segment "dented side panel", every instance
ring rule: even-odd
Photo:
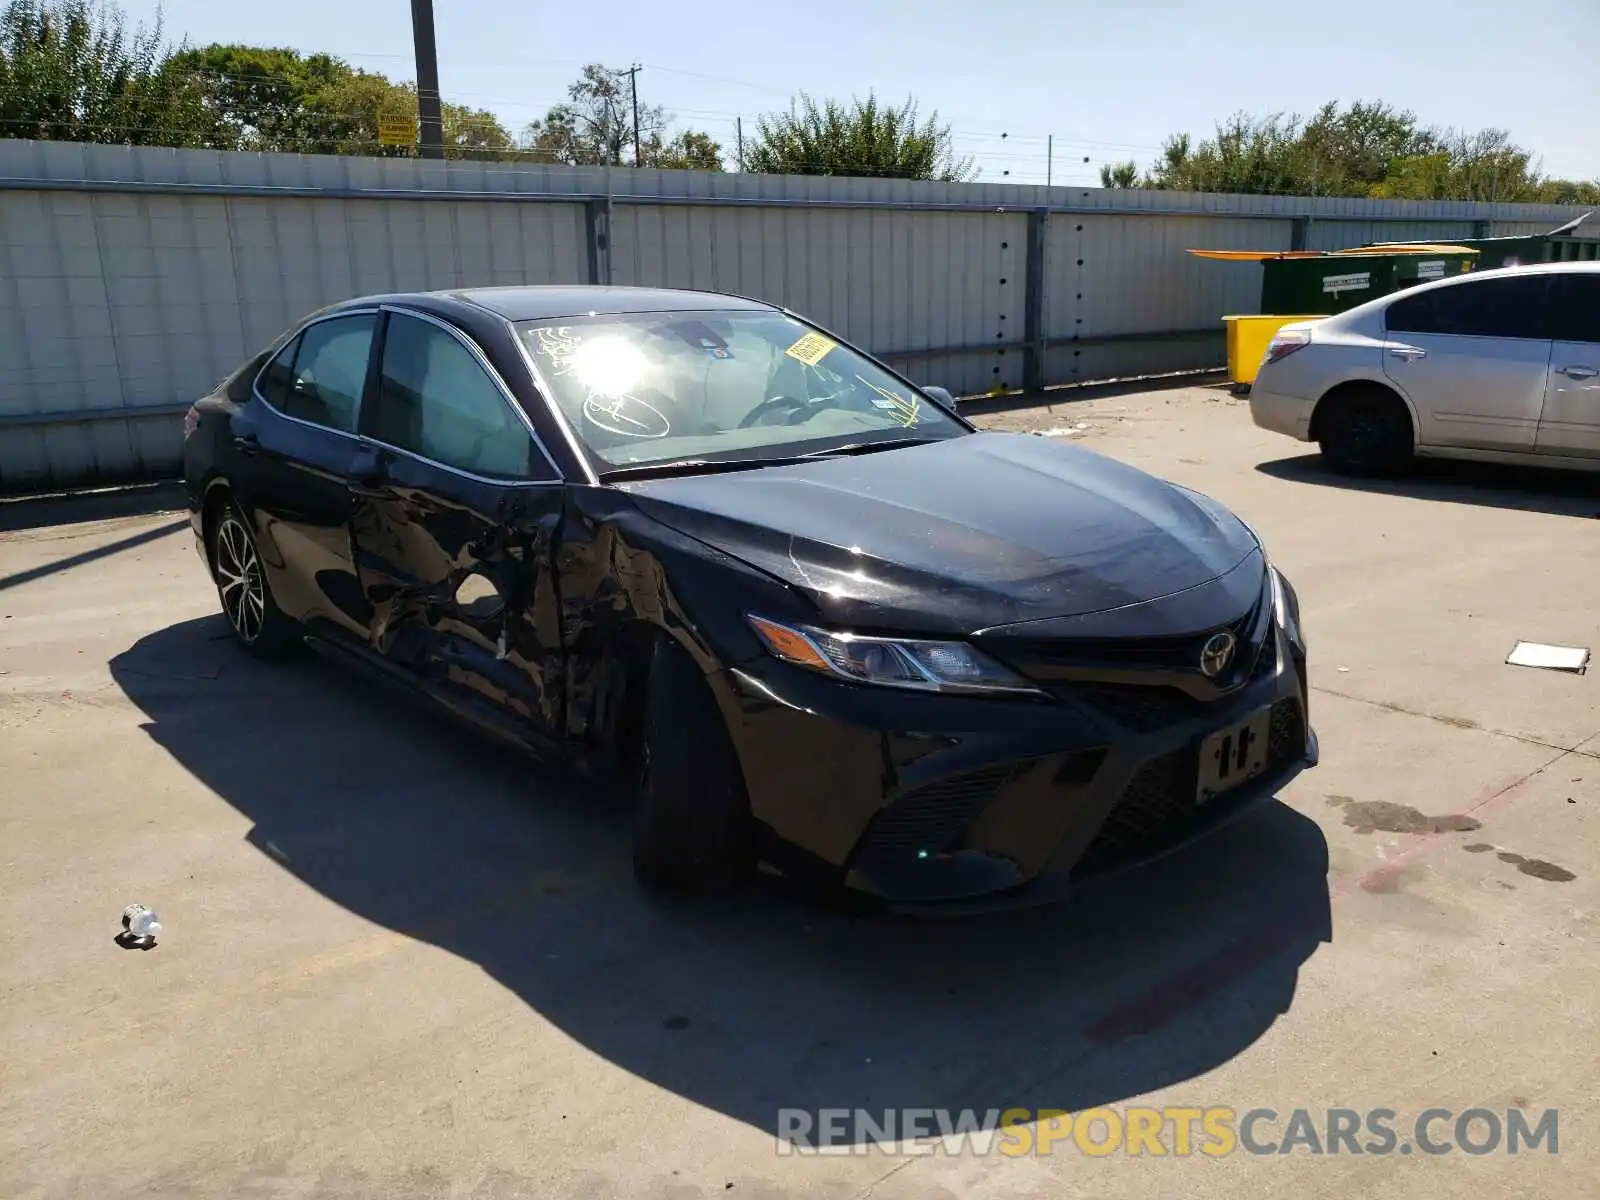
[[[352,536],[357,572],[372,613],[368,632],[369,648],[383,658],[453,692],[470,704],[489,705],[526,724],[532,738],[558,739],[564,724],[564,695],[558,595],[550,558],[562,505],[562,485],[499,484],[470,478],[392,451],[369,448],[379,459],[370,473],[382,479],[378,487],[360,487],[353,499]]]
[[[758,656],[762,652],[742,615],[753,606],[791,615],[810,615],[813,610],[787,586],[728,555],[658,523],[641,513],[627,494],[616,488],[570,485],[555,560],[560,593],[560,638],[568,656],[567,735],[578,743],[599,744],[609,735],[602,717],[618,699],[607,691],[618,686],[619,656],[657,636],[672,637],[709,674]]]

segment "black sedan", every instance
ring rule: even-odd
[[[634,863],[642,881],[676,889],[726,886],[757,867],[914,906],[1043,894],[1169,850],[1272,793],[1316,759],[1296,595],[1247,526],[1216,502],[1075,446],[973,429],[941,388],[919,387],[805,320],[764,303],[721,295],[623,288],[521,287],[370,297],[319,310],[197,402],[185,421],[185,474],[198,546],[240,646],[264,658],[312,644],[371,666],[540,755],[569,759],[635,793]]]

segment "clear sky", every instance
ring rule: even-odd
[[[1145,166],[1172,131],[1209,135],[1216,120],[1234,112],[1310,111],[1325,100],[1380,99],[1413,110],[1425,124],[1473,129],[1497,125],[1538,154],[1548,175],[1585,180],[1600,175],[1600,0],[968,0],[788,0],[601,0],[434,0],[442,92],[446,98],[494,111],[512,128],[543,114],[587,61],[623,68],[637,61],[642,102],[663,104],[678,124],[703,128],[732,150],[736,115],[750,131],[759,113],[785,107],[794,91],[842,98],[874,89],[882,99],[915,98],[953,125],[961,153],[973,155],[985,181],[1045,182],[1047,135],[1054,135],[1054,181],[1094,183],[1101,162],[1132,157]],[[167,32],[195,43],[234,41],[327,51],[401,80],[414,77],[408,0],[163,0]],[[155,0],[122,0],[130,16],[148,21],[159,8]]]

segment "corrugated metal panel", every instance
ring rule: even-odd
[[[1136,341],[1113,345],[1096,344],[1096,339],[1174,331],[1220,330],[1223,314],[1259,312],[1261,266],[1219,262],[1188,255],[1188,249],[1287,250],[1293,226],[1285,219],[1110,216],[1052,217],[1047,251],[1048,291],[1045,331],[1049,340],[1087,340],[1085,345],[1052,347],[1046,358],[1046,379],[1059,383],[1117,375],[1151,373],[1216,365],[1217,355],[1211,338],[1183,338],[1174,342]]]
[[[583,282],[588,278],[585,232],[581,205],[281,199],[13,191],[0,194],[0,236],[4,280],[0,284],[0,416],[169,407],[194,399],[299,317],[326,304],[360,294],[503,283]],[[0,490],[58,482],[145,477],[172,472],[177,460],[177,419],[171,415],[48,426],[0,426]]]
[[[1307,234],[1307,250],[1338,250],[1380,242],[1421,241],[1449,242],[1457,239],[1473,237],[1472,222],[1419,220],[1408,222],[1311,222]]]
[[[1020,385],[1026,325],[1028,206],[1077,206],[1089,211],[1049,218],[1044,279],[1043,335],[1063,340],[1044,361],[1049,383],[1220,363],[1220,339],[1211,333],[1224,313],[1256,310],[1260,268],[1194,260],[1187,248],[1287,249],[1293,218],[1312,214],[1310,245],[1334,249],[1370,241],[1468,236],[1475,221],[1493,222],[1493,233],[1542,232],[1582,211],[1554,206],[1186,194],[986,183],[969,184],[215,152],[0,140],[0,488],[144,475],[170,470],[178,447],[170,407],[187,401],[305,312],[355,294],[476,284],[581,281],[589,276],[583,197],[613,195],[611,267],[614,281],[710,288],[758,296],[791,306],[887,357],[917,378],[967,393]],[[144,417],[37,425],[16,422],[28,414],[125,410]],[[291,189],[270,195],[149,189]],[[966,206],[970,210],[844,207],[874,204]]]
[[[1224,333],[1219,320],[1216,330],[1157,340],[1074,345],[1069,342],[1051,346],[1046,353],[1046,377],[1053,383],[1069,383],[1219,368],[1226,362]]]
[[[739,196],[814,202],[888,201],[904,203],[951,203],[1001,206],[1070,205],[1124,212],[1158,209],[1265,216],[1302,215],[1471,221],[1494,220],[1563,223],[1585,210],[1577,206],[1187,193],[989,183],[950,183],[826,177],[747,176],[694,172],[568,167],[549,165],[247,153],[0,139],[0,176],[13,178],[96,179],[298,187],[428,189],[731,198]]]
[[[615,283],[689,288],[738,293],[785,305],[878,354],[900,358],[905,352],[1021,341],[1023,337],[1027,218],[1023,215],[965,213],[628,205],[613,210],[612,278]],[[997,345],[995,354],[945,356],[940,363],[911,364],[940,374],[935,381],[961,391],[985,390],[997,381],[1012,387],[1021,381],[1020,352]]]

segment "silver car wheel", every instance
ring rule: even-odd
[[[218,588],[224,612],[238,637],[247,644],[253,644],[261,633],[265,618],[265,587],[258,556],[247,531],[233,515],[229,514],[220,525],[216,545],[216,571]]]

